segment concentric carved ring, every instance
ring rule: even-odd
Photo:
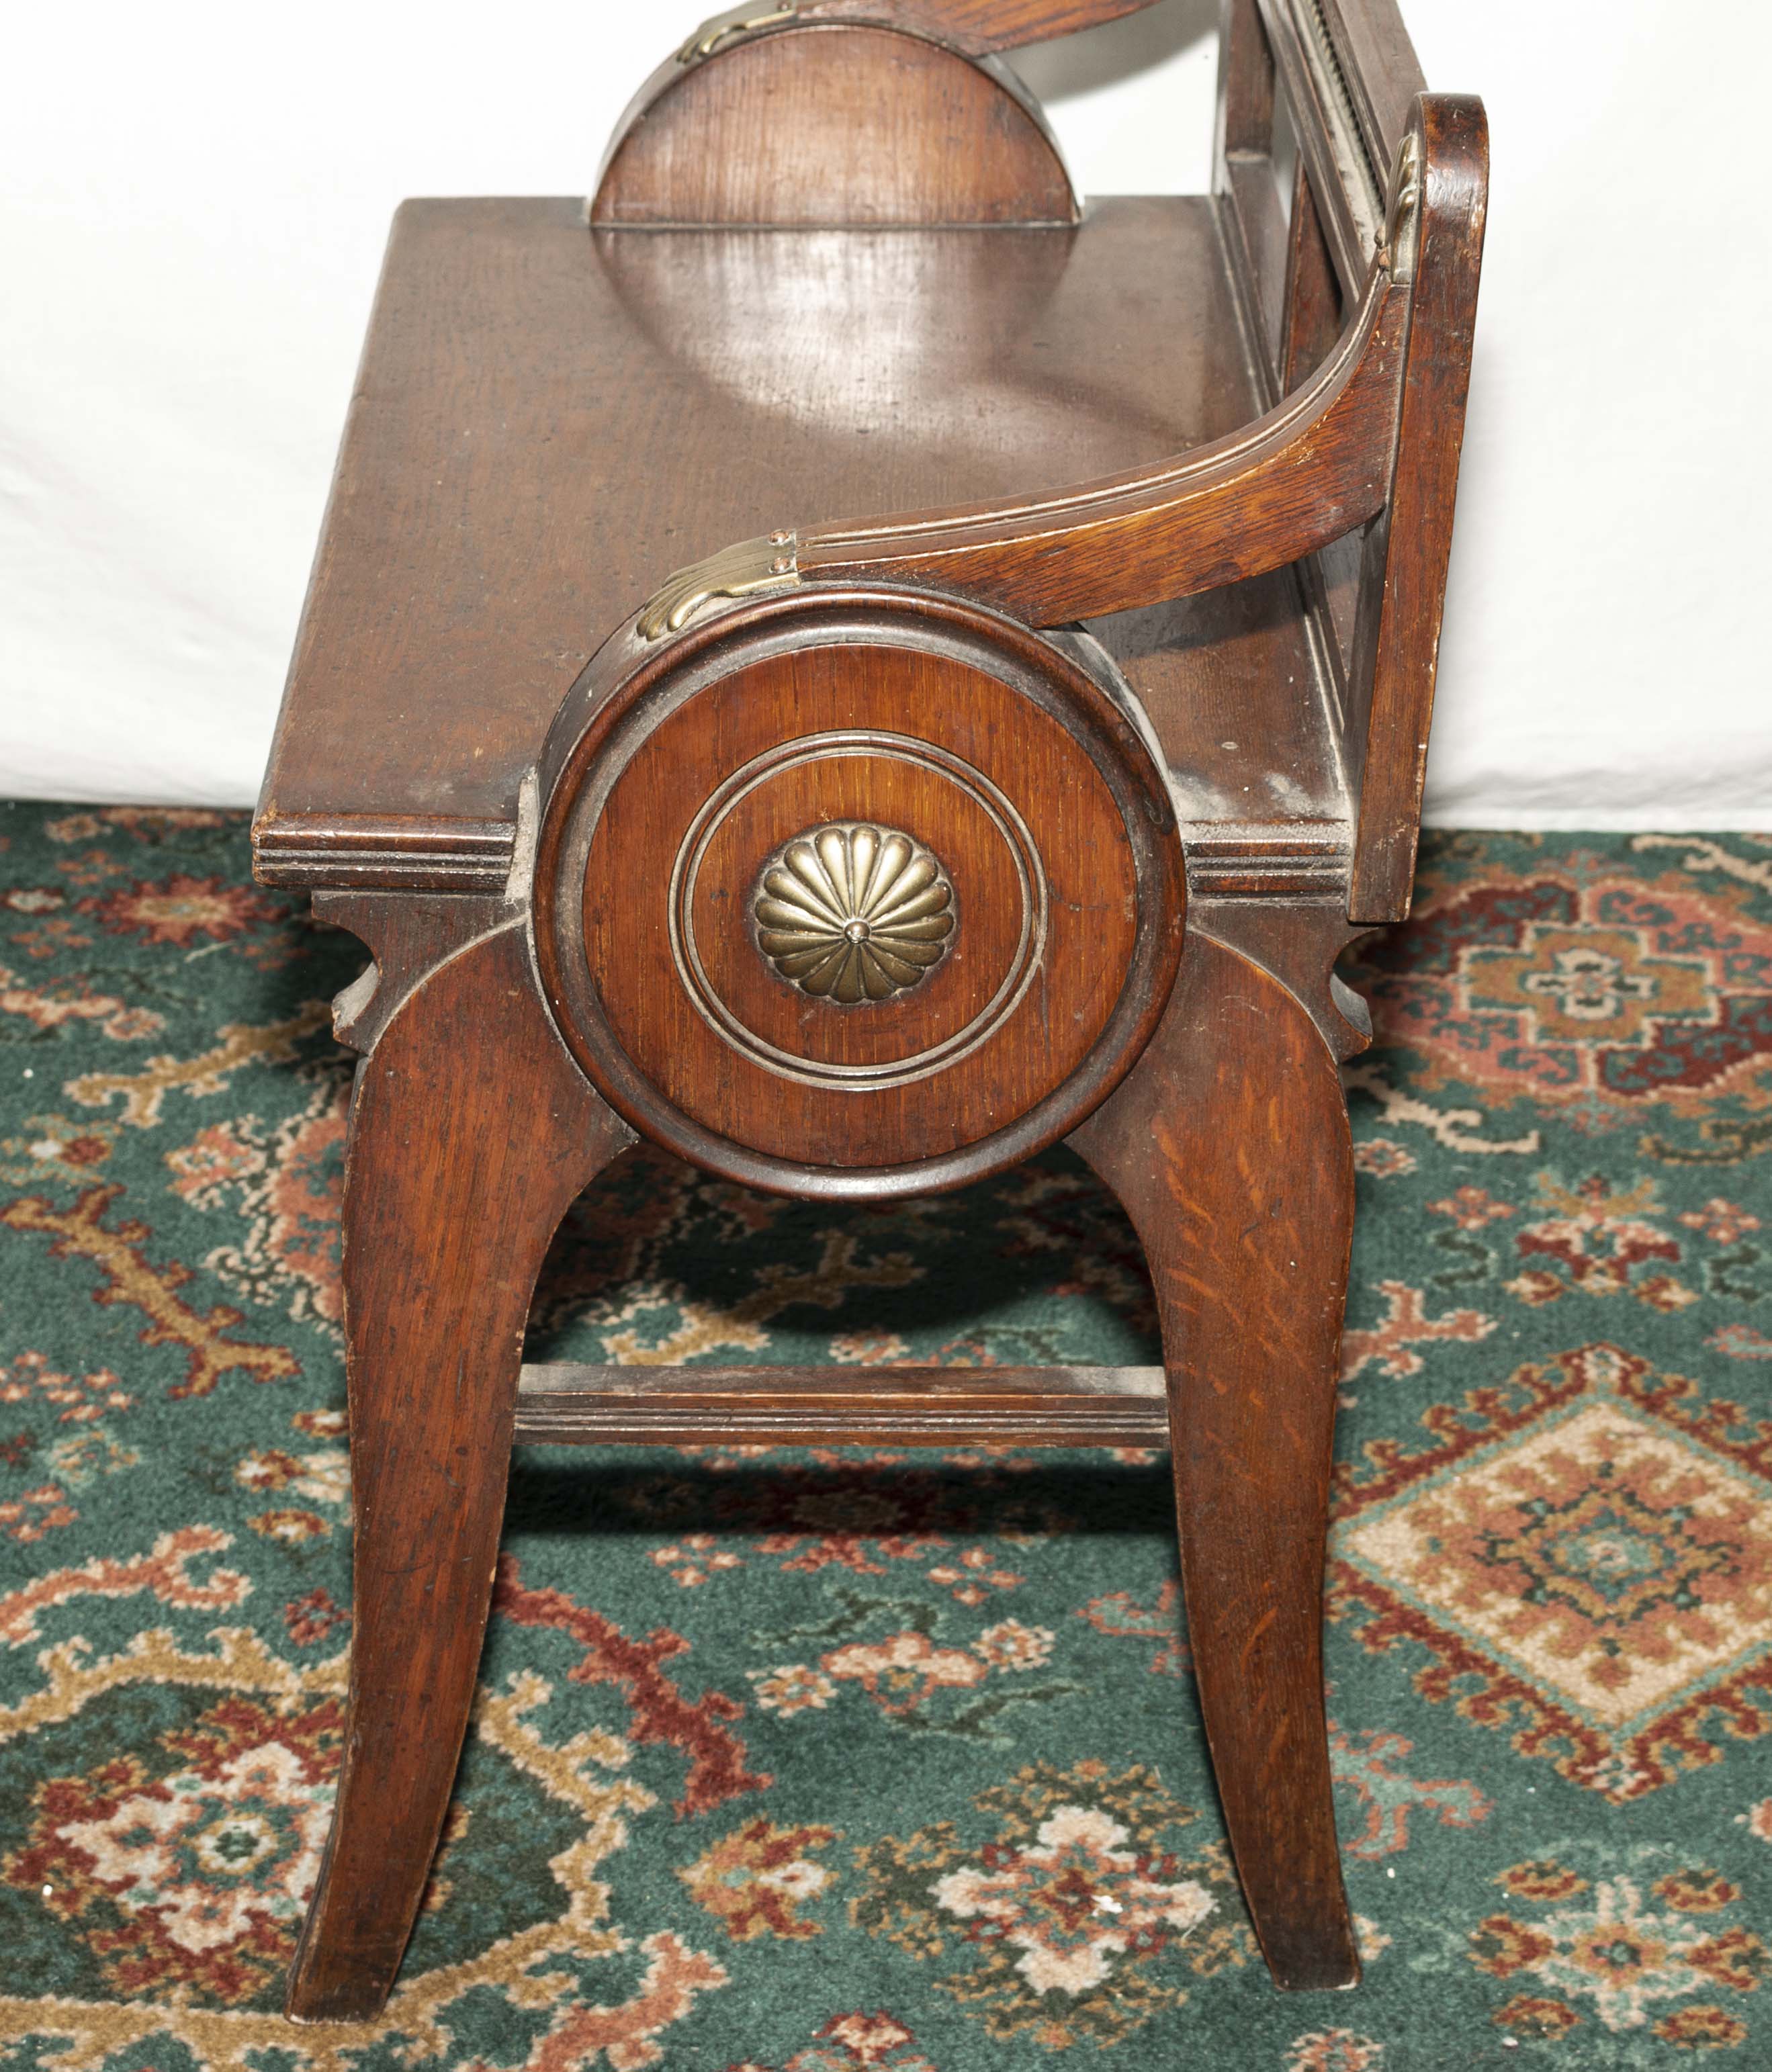
[[[559,1031],[600,1092],[632,1125],[716,1173],[798,1194],[878,1197],[954,1186],[1025,1157],[1074,1127],[1120,1081],[1167,1001],[1186,927],[1184,863],[1165,776],[1108,671],[982,607],[929,594],[811,586],[705,614],[669,640],[615,636],[563,704],[543,761],[535,877],[535,952]]]
[[[685,832],[672,867],[668,922],[673,961],[689,1001],[722,1040],[768,1072],[798,1083],[854,1090],[903,1085],[934,1075],[987,1042],[1018,1009],[1037,972],[1046,938],[1050,896],[1034,836],[1011,801],[976,766],[931,742],[890,731],[838,730],[780,741],[736,770],[709,794]],[[778,786],[829,780],[839,764],[855,773],[864,796],[879,772],[897,771],[917,788],[920,812],[952,827],[955,809],[989,834],[996,859],[990,914],[1004,935],[992,980],[959,1017],[917,1015],[882,1047],[808,1045],[797,1017],[771,1036],[755,1019],[759,1002],[736,1003],[744,988],[725,954],[730,922],[710,940],[707,926],[731,882],[733,824],[778,795]],[[775,833],[760,870],[748,862],[741,883],[755,883],[750,898],[752,928],[759,926],[754,902],[770,871],[805,834],[783,841]],[[812,834],[873,828],[891,833],[890,821],[857,819],[816,824]],[[883,1013],[923,993],[896,987],[872,1001]],[[949,874],[936,865],[956,919],[958,902]],[[725,849],[727,864],[707,876],[710,859]],[[919,976],[935,980],[938,956]],[[941,948],[956,947],[956,929],[950,928]],[[845,931],[858,915],[843,916]]]
[[[846,1005],[882,1001],[918,985],[945,955],[955,925],[953,890],[935,855],[902,830],[867,824],[829,824],[786,843],[764,869],[754,906],[759,946],[779,974],[808,994]]]

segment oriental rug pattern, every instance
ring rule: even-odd
[[[364,2029],[290,2029],[278,1998],[325,1832],[339,1757],[351,1601],[335,1220],[349,1063],[330,1040],[326,1000],[360,968],[360,948],[249,880],[242,819],[207,812],[0,808],[0,2065],[71,2072],[973,2072],[1079,2062],[1301,2072],[1420,2072],[1539,2061],[1582,2070],[1772,2062],[1772,846],[1764,837],[1439,836],[1428,844],[1416,916],[1350,973],[1373,1000],[1379,1043],[1349,1068],[1363,1203],[1347,1336],[1328,1633],[1333,1741],[1350,1885],[1369,1961],[1363,1989],[1334,2000],[1277,1996],[1256,1960],[1227,1856],[1191,1692],[1161,1456],[690,1451],[520,1455],[476,1724],[425,1912],[389,2014]],[[532,1321],[535,1356],[633,1363],[1139,1362],[1153,1356],[1148,1284],[1126,1223],[1077,1162],[1061,1152],[968,1194],[849,1213],[767,1201],[636,1153],[571,1214],[554,1249]]]

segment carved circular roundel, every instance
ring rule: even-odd
[[[878,1195],[953,1185],[1023,1158],[1080,1121],[1129,1069],[1161,1013],[1180,953],[1185,906],[1182,854],[1163,778],[1129,717],[1073,657],[993,612],[923,593],[813,588],[742,603],[667,641],[614,640],[568,697],[546,762],[536,884],[537,960],[561,1032],[598,1089],[635,1127],[713,1171],[786,1191]]]

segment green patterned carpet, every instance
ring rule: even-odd
[[[1368,1982],[1347,1996],[1280,1997],[1255,1959],[1227,1860],[1186,1661],[1161,1457],[688,1452],[520,1455],[479,1716],[434,1886],[389,2017],[370,2029],[291,2030],[275,2010],[327,1817],[351,1620],[335,1215],[347,1077],[323,1004],[360,965],[359,946],[250,885],[238,816],[13,806],[0,816],[0,2064],[122,2072],[667,2066],[672,2072],[974,2072],[1063,2063],[1350,2072],[1541,2063],[1592,2069],[1772,2062],[1772,842],[1765,838],[1441,837],[1428,845],[1416,918],[1357,976],[1375,998],[1380,1044],[1351,1067],[1362,1204],[1348,1335],[1328,1654],[1340,1814]],[[1126,1362],[1152,1356],[1149,1292],[1126,1225],[1074,1159],[1060,1153],[972,1194],[847,1215],[768,1201],[636,1155],[569,1219],[537,1301],[536,1355],[611,1360]]]

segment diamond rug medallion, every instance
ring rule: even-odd
[[[1373,1001],[1379,1042],[1347,1068],[1360,1186],[1329,1581],[1328,1674],[1338,1816],[1367,1975],[1348,1996],[1279,1996],[1256,1959],[1231,1868],[1191,1689],[1162,1455],[700,1449],[520,1453],[475,1721],[425,1911],[388,2015],[363,2027],[292,2029],[278,2014],[282,1980],[319,1864],[339,1759],[352,1610],[336,1223],[350,1061],[331,1041],[327,1001],[362,968],[360,947],[249,879],[244,820],[204,811],[0,807],[0,2065],[42,2072],[1024,2072],[1050,2064],[1286,2072],[1454,2072],[1470,2066],[1772,2067],[1772,847],[1757,837],[1440,835],[1428,842],[1415,916],[1347,974]],[[530,1357],[631,1363],[1140,1363],[1155,1356],[1149,1285],[1126,1223],[1078,1161],[1061,1151],[968,1194],[845,1211],[756,1196],[636,1151],[567,1217],[537,1296]]]

